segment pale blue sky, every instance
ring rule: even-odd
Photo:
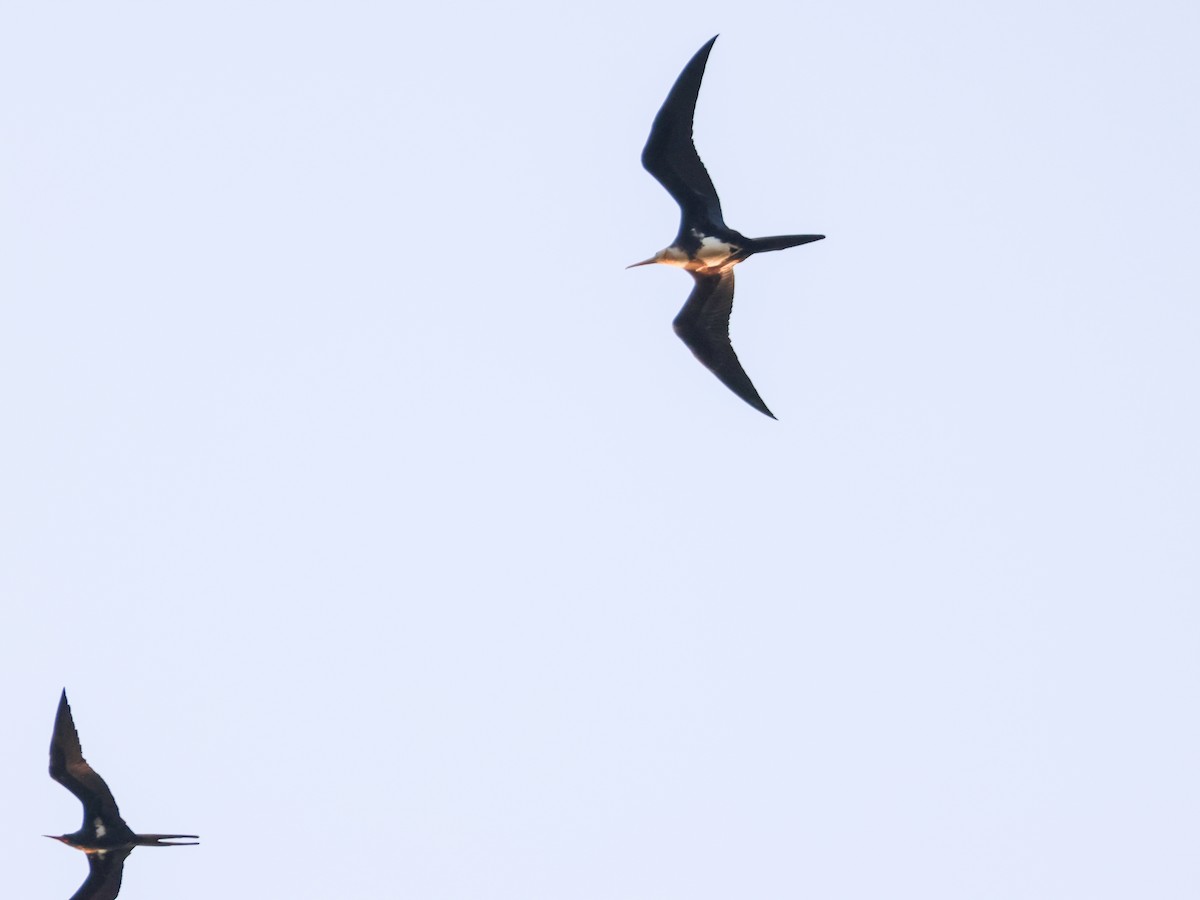
[[[134,853],[121,900],[259,897],[454,900],[1042,900],[1193,899],[1200,891],[1199,563],[1200,339],[1197,10],[1193,4],[689,3],[528,4],[260,3],[7,4],[0,29],[0,593],[8,613],[0,638],[7,896],[67,898],[87,872],[83,857],[38,836],[77,828],[80,807],[44,770],[58,690],[67,686],[87,757],[107,779],[134,829],[200,833],[200,848]],[[650,122],[682,65],[715,32],[695,133],[732,226],[750,235],[816,231],[829,239],[740,267],[732,338],[777,424],[746,407],[697,364],[669,326],[692,282],[666,267],[624,271],[675,236],[677,207],[638,163]]]

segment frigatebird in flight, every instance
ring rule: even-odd
[[[84,811],[83,825],[73,834],[45,835],[86,853],[89,865],[89,876],[70,900],[114,900],[119,893],[125,859],[137,846],[178,846],[198,844],[197,835],[164,834],[135,834],[121,817],[113,795],[105,782],[85,760],[64,688],[57,711],[50,749],[49,773],[52,778],[64,786],[82,802]]]
[[[643,166],[665,188],[681,208],[680,230],[672,245],[632,267],[658,263],[685,268],[696,282],[693,290],[673,324],[676,333],[700,361],[740,398],[767,416],[775,418],[758,393],[734,352],[728,332],[734,292],[733,267],[756,253],[779,250],[823,239],[824,235],[789,235],[750,239],[725,225],[717,192],[695,148],[692,134],[695,103],[715,36],[698,51],[681,72],[656,117],[642,155]]]

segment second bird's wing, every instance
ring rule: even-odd
[[[729,325],[734,293],[734,276],[731,269],[719,274],[691,273],[695,281],[695,287],[673,323],[675,332],[701,363],[716,375],[735,394],[753,407],[771,418],[776,418],[762,400],[736,355],[729,336]]]

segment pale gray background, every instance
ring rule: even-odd
[[[122,900],[230,897],[569,900],[1192,898],[1200,895],[1199,504],[1198,13],[1195,3],[378,3],[6,3],[0,30],[0,383],[3,423],[0,531],[3,896],[65,899],[84,878],[84,857],[37,836],[78,827],[79,804],[44,774],[55,701],[67,685],[88,757],[109,781],[135,829],[199,832],[202,847],[133,855]],[[651,119],[687,58],[719,31],[697,114],[697,139],[733,226],[750,234],[826,232],[828,240],[741,267],[733,340],[778,424],[744,406],[696,363],[669,328],[692,283],[672,269],[624,271],[674,237],[678,210],[638,162]]]

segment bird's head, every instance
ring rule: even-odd
[[[73,846],[69,835],[42,835],[48,838],[61,842],[69,846]]]

